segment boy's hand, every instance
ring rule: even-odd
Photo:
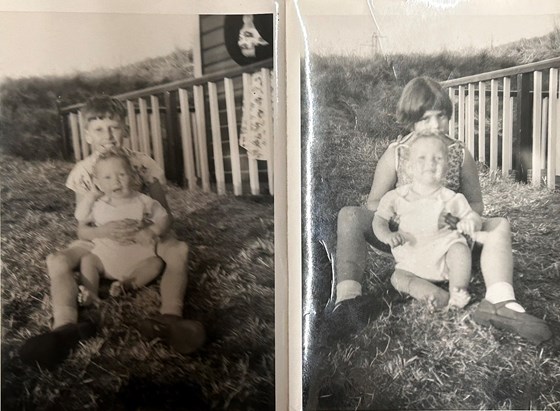
[[[385,242],[393,248],[400,246],[407,242],[406,238],[402,233],[398,232],[393,232],[387,237]]]
[[[93,203],[94,202],[98,199],[104,195],[104,193],[95,188],[86,194],[85,195],[85,199],[89,202]]]
[[[137,243],[148,246],[153,244],[156,242],[157,236],[149,227],[139,230],[134,236],[134,241]]]
[[[102,228],[106,234],[105,236],[109,238],[122,244],[125,244],[134,242],[136,234],[140,231],[142,227],[142,223],[138,221],[131,219],[124,219],[126,220],[116,221],[110,222],[102,226]]]

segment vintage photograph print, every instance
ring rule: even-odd
[[[18,11],[12,8],[0,12],[0,41],[3,56],[0,65],[0,144],[2,256],[2,410],[207,410],[211,409],[274,410],[274,198],[272,156],[274,122],[273,5],[267,13],[190,13],[187,6],[165,13],[150,7],[132,10],[91,8],[81,12],[75,7]]]
[[[560,179],[559,87],[560,51],[560,4],[555,1],[403,1],[375,0],[344,4],[300,2],[301,30],[305,44],[301,59],[303,291],[303,400],[305,409],[555,409],[560,401],[559,319]]]

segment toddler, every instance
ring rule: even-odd
[[[156,240],[165,230],[169,223],[168,213],[160,203],[150,197],[135,190],[133,169],[127,156],[121,149],[114,148],[99,155],[94,165],[94,183],[101,191],[92,191],[77,207],[75,215],[80,225],[102,226],[110,222],[121,221],[131,224],[132,220],[147,230],[139,230],[132,241],[117,241],[107,237],[93,238],[94,246],[90,254],[85,255],[81,261],[81,283],[78,298],[80,304],[86,306],[98,301],[98,292],[100,275],[115,281],[111,285],[110,294],[115,297],[123,291],[130,291],[146,285],[158,277],[164,266],[163,260],[156,255]]]
[[[468,292],[471,270],[471,253],[463,234],[471,236],[481,229],[482,223],[478,214],[472,210],[464,196],[444,187],[443,182],[447,167],[448,157],[447,146],[444,141],[445,137],[438,132],[427,132],[419,133],[409,149],[408,173],[411,177],[411,183],[399,187],[385,194],[381,199],[373,220],[373,230],[378,239],[391,246],[396,262],[396,269],[391,279],[393,286],[400,292],[408,294],[417,299],[426,301],[434,307],[440,308],[445,306],[462,308],[468,304],[470,297]],[[442,216],[449,214],[459,218],[456,232],[441,222]],[[394,217],[399,223],[399,230],[393,233],[389,228],[389,220]],[[449,294],[433,283],[449,280]]]

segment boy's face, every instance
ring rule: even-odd
[[[412,181],[428,185],[439,185],[443,179],[447,164],[447,156],[444,143],[437,138],[425,137],[414,143],[410,150],[410,162]]]
[[[422,118],[413,125],[413,131],[418,132],[423,132],[427,131],[434,132],[441,132],[447,134],[449,131],[449,119],[444,111],[438,110],[429,110],[424,113]]]
[[[87,141],[92,147],[92,151],[95,153],[102,153],[112,148],[121,147],[124,135],[124,121],[120,117],[116,116],[112,118],[105,117],[92,119],[88,123],[85,132]]]
[[[110,158],[98,161],[95,167],[95,183],[104,194],[111,198],[125,198],[131,195],[132,178],[129,170],[124,160],[117,158]]]

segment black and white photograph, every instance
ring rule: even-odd
[[[274,64],[275,36],[275,2],[216,2],[210,6],[199,1],[127,2],[14,2],[0,1],[0,129],[2,304],[2,410],[275,410],[275,273],[274,152],[276,76]]]
[[[560,402],[559,315],[560,279],[560,135],[559,131],[560,5],[557,1],[397,0],[337,2],[299,1],[291,9],[299,31],[287,48],[299,47],[301,106],[301,141],[289,134],[302,153],[292,164],[301,166],[301,308],[302,408],[308,410],[441,409],[558,409]]]

